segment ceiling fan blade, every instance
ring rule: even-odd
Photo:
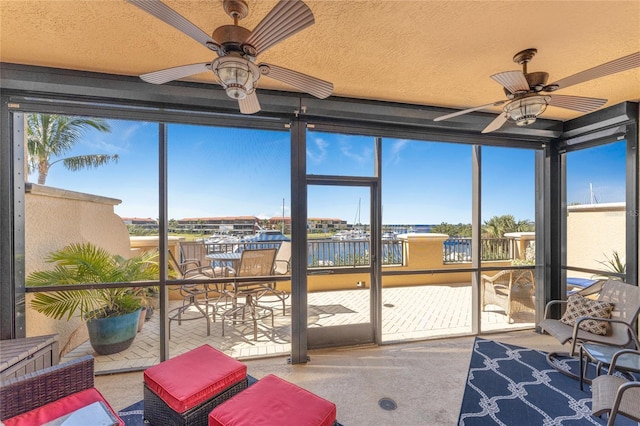
[[[257,55],[281,41],[310,26],[315,22],[313,14],[307,5],[301,1],[297,0],[282,0],[276,5],[255,28],[245,42],[256,49]]]
[[[253,114],[259,112],[261,109],[256,93],[254,92],[248,95],[242,99],[238,99],[241,114]]]
[[[607,99],[574,96],[568,95],[557,95],[553,94],[551,98],[549,105],[562,108],[574,110],[587,113],[596,110],[606,103]]]
[[[177,29],[211,50],[217,50],[220,44],[214,40],[207,34],[185,18],[159,0],[127,0],[127,1]]]
[[[269,64],[263,63],[258,65],[262,74],[263,75],[269,77],[287,84],[321,99],[327,98],[329,96],[333,93],[333,84],[329,82],[292,70]]]
[[[635,68],[640,67],[640,51],[608,62],[559,80],[547,86],[558,86],[558,89],[562,89],[570,86],[606,76]]]
[[[140,78],[148,83],[161,84],[178,79],[208,71],[210,71],[210,63],[203,63],[180,66],[157,71],[141,75]]]
[[[526,92],[530,90],[529,85],[522,71],[505,71],[507,72],[502,72],[489,76],[493,79],[507,89],[510,93],[514,94],[518,92]]]
[[[482,131],[481,133],[487,133],[492,132],[499,129],[500,128],[506,123],[507,119],[507,114],[505,113],[501,113],[486,127]]]
[[[434,121],[440,121],[449,119],[458,116],[472,112],[488,108],[494,106],[499,106],[508,101],[502,100],[491,103],[475,107],[459,111],[447,115],[441,116],[434,118]]]

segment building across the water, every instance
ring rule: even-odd
[[[121,217],[121,218],[125,225],[132,225],[143,228],[148,229],[158,229],[158,222],[156,219],[150,218],[125,217]]]
[[[170,231],[187,233],[210,234],[226,234],[243,236],[255,234],[260,229],[277,229],[286,234],[291,234],[291,216],[277,216],[265,219],[254,216],[226,216],[224,217],[203,217],[178,219],[169,224]],[[314,218],[307,218],[307,228],[309,233],[332,233],[352,229],[354,225],[340,218]],[[393,232],[397,234],[412,233],[429,233],[433,225],[411,224],[385,224],[382,231]],[[128,218],[122,217],[123,222],[128,225],[134,225],[149,229],[158,229],[158,223],[156,219],[148,218]]]
[[[254,234],[258,230],[262,228],[267,229],[277,229],[286,234],[291,234],[291,217],[278,216],[266,219],[262,219],[255,216],[227,216],[225,217],[213,217],[185,218],[177,220],[170,227],[177,231],[199,233],[222,233],[241,236]],[[348,229],[350,225],[344,220],[337,218],[310,218],[307,220],[309,232],[323,232],[325,233]]]

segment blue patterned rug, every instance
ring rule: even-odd
[[[545,352],[505,344],[489,340],[477,338],[474,346],[458,422],[459,426],[486,425],[524,426],[557,425],[604,425],[607,421],[591,415],[591,385],[585,384],[584,391],[580,391],[578,381],[560,373],[547,363]],[[578,359],[566,358],[559,361],[559,366],[578,372]],[[619,415],[616,419],[616,425],[637,425],[639,424]]]

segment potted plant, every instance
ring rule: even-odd
[[[128,288],[104,288],[100,289],[83,289],[46,293],[36,293],[30,305],[37,311],[55,319],[71,318],[76,311],[87,322],[90,342],[96,353],[103,355],[116,353],[129,347],[135,337],[142,304],[140,298]],[[155,260],[157,253],[149,252],[127,259],[109,252],[91,243],[72,244],[50,254],[45,261],[56,264],[53,270],[32,272],[26,279],[27,286],[75,285],[93,283],[126,282],[157,280],[159,268]]]
[[[156,285],[152,287],[137,287],[133,290],[133,294],[140,300],[141,305],[145,311],[145,319],[147,320],[151,318],[154,312],[159,306],[159,289]]]

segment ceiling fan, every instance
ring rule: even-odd
[[[512,120],[519,126],[524,126],[534,123],[539,115],[543,113],[548,105],[564,108],[586,113],[597,109],[608,101],[604,99],[566,95],[545,94],[577,84],[631,69],[640,67],[640,51],[561,79],[547,85],[548,73],[544,72],[527,72],[527,65],[538,51],[533,48],[519,52],[513,57],[513,61],[523,66],[521,71],[504,71],[490,77],[503,86],[507,99],[463,110],[435,118],[434,121],[440,121],[494,106],[504,105],[503,110],[481,133],[489,133],[502,127],[508,120]]]
[[[244,114],[252,114],[261,110],[255,91],[260,76],[265,76],[282,82],[321,99],[331,96],[334,84],[296,71],[266,63],[255,64],[257,56],[279,42],[310,26],[315,22],[313,14],[306,4],[298,0],[280,0],[275,6],[252,31],[238,25],[238,21],[248,15],[249,10],[245,0],[223,0],[223,9],[234,21],[233,25],[224,25],[214,30],[211,37],[185,18],[159,0],[126,0],[131,3],[189,36],[218,55],[213,61],[169,68],[141,75],[141,79],[149,83],[160,84],[211,70],[230,98],[238,100],[240,112]]]

